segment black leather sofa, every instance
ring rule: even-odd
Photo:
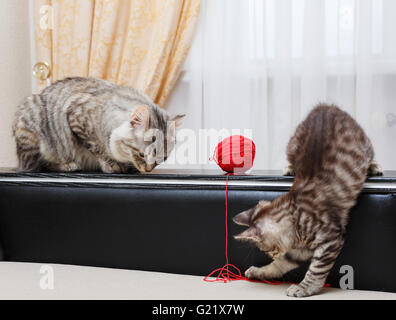
[[[176,273],[205,276],[214,269],[224,265],[225,223],[225,176],[217,172],[181,171],[177,173],[159,170],[149,175],[61,174],[40,173],[24,174],[4,169],[0,175],[0,231],[1,259],[9,261],[70,264]],[[340,267],[347,264],[354,268],[354,289],[396,292],[396,172],[388,172],[385,177],[372,178],[368,180],[356,206],[353,210],[347,232],[345,246],[328,280],[332,286],[338,287],[341,276]],[[243,270],[252,265],[262,265],[269,262],[265,255],[249,245],[235,241],[232,236],[240,231],[240,227],[232,223],[231,218],[237,213],[253,205],[260,199],[272,199],[288,191],[293,180],[273,172],[255,172],[248,176],[230,176],[228,193],[230,238],[229,247],[230,262]],[[296,282],[303,278],[305,266],[286,275],[285,280]]]

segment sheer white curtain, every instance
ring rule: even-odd
[[[396,0],[208,0],[203,3],[198,31],[182,78],[167,105],[170,111],[187,113],[185,127],[194,129],[198,133],[199,128],[230,129],[248,129],[246,135],[252,135],[258,149],[254,169],[280,169],[286,164],[285,153],[286,145],[296,126],[317,102],[335,103],[355,117],[364,128],[372,140],[376,151],[378,160],[385,169],[396,169],[396,43],[395,39],[396,23]],[[196,149],[201,158],[201,165],[206,166],[209,150],[213,150],[214,144],[207,146],[197,143]],[[185,167],[193,167],[192,161]]]

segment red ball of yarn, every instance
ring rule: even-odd
[[[230,173],[241,173],[246,171],[250,169],[253,165],[255,157],[255,146],[254,142],[250,139],[239,135],[234,135],[224,139],[218,144],[215,150],[214,159],[223,171]]]

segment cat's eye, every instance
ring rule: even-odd
[[[143,158],[145,157],[145,154],[142,152],[140,152],[139,155],[142,159]]]
[[[152,142],[155,142],[156,140],[156,136],[153,136],[152,138]]]

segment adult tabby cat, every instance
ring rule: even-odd
[[[234,238],[253,241],[258,247],[272,258],[273,262],[263,267],[250,267],[245,273],[248,278],[265,279],[280,278],[286,273],[298,267],[302,262],[310,260],[310,266],[302,282],[288,288],[287,295],[295,297],[304,297],[316,294],[320,291],[343,245],[343,235],[346,227],[349,211],[353,207],[362,188],[367,175],[382,175],[379,166],[373,161],[374,153],[370,140],[359,125],[345,112],[334,106],[320,105],[314,109],[298,127],[287,148],[287,154],[290,164],[288,173],[295,174],[295,180],[290,192],[272,201],[261,201],[254,207],[234,217],[234,222],[249,228]]]
[[[100,170],[106,173],[116,173],[125,172],[132,168],[144,173],[151,171],[157,164],[163,161],[174,147],[175,126],[179,124],[182,116],[170,117],[168,113],[156,106],[151,99],[136,89],[116,85],[107,81],[91,78],[73,77],[59,81],[46,88],[42,93],[28,97],[18,108],[13,126],[13,133],[16,140],[19,169],[25,171],[36,171],[44,169],[66,172],[84,170]]]

